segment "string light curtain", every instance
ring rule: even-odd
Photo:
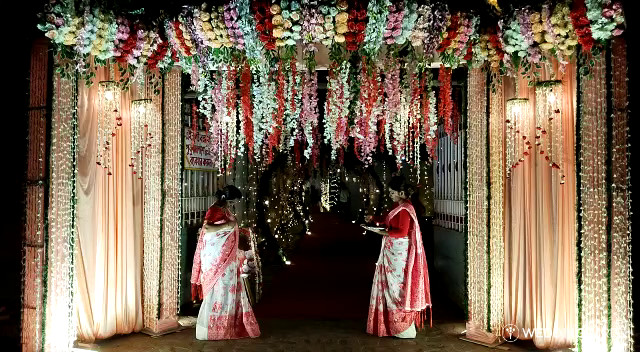
[[[562,82],[557,80],[551,81],[543,81],[536,84],[536,131],[535,140],[536,152],[543,155],[549,166],[560,171],[561,176],[561,183],[564,184],[565,178],[563,167],[564,152],[561,113],[563,92],[562,94]]]
[[[490,296],[490,331],[497,335],[501,335],[501,329],[504,323],[503,297],[504,279],[504,215],[505,153],[505,133],[504,114],[505,110],[504,91],[501,78],[494,75],[492,78],[493,88],[490,95],[489,127],[490,131],[489,141],[490,145],[490,225],[489,234],[491,263],[490,264],[491,281]]]
[[[47,262],[47,293],[45,311],[46,316],[44,351],[67,351],[71,349],[76,338],[76,328],[74,316],[74,266],[76,227],[76,199],[75,194],[77,117],[76,113],[77,99],[76,77],[66,77],[56,74],[53,83],[54,87],[50,160],[50,189],[49,196]]]
[[[528,126],[531,116],[528,99],[521,98],[517,98],[518,92],[516,87],[516,98],[509,99],[506,103],[506,167],[506,175],[510,178],[511,171],[524,162],[525,158],[529,153],[530,139],[529,140]]]
[[[31,53],[29,104],[29,110],[26,199],[23,270],[22,322],[21,337],[22,351],[38,351],[42,349],[42,326],[44,290],[43,275],[44,254],[45,212],[45,193],[46,181],[45,168],[47,148],[47,130],[48,56],[48,43],[44,40],[34,42]]]
[[[522,132],[531,142],[528,155],[524,155],[518,167],[511,169],[510,177],[505,184],[505,231],[504,314],[505,324],[514,324],[520,331],[519,339],[532,339],[537,348],[559,348],[570,347],[576,342],[577,330],[576,309],[577,305],[576,286],[576,220],[575,141],[576,67],[570,62],[563,73],[557,62],[553,61],[538,70],[540,80],[549,80],[552,75],[562,80],[563,90],[561,114],[564,142],[563,162],[566,167],[566,184],[561,184],[561,174],[549,167],[544,154],[536,153],[535,140],[536,122],[533,116],[525,120]],[[523,74],[518,73],[515,81],[503,76],[505,98],[510,98],[507,93],[512,96],[515,86],[520,87],[519,98],[528,99],[529,111],[533,112],[536,105],[535,86],[529,86]],[[536,330],[535,334],[525,335],[525,329]]]
[[[162,219],[161,208],[162,186],[161,174],[162,152],[161,148],[162,134],[162,120],[160,112],[162,111],[162,94],[154,95],[148,78],[145,74],[143,91],[149,99],[136,100],[132,102],[132,124],[142,125],[145,130],[138,130],[148,139],[142,139],[143,171],[144,194],[143,213],[144,224],[143,231],[144,254],[143,263],[143,313],[144,327],[154,332],[158,332],[158,322],[160,310],[161,264],[161,255],[162,247],[161,240],[160,223]],[[134,136],[134,130],[132,127],[132,143],[138,135]]]
[[[630,216],[631,212],[630,185],[630,178],[628,120],[627,58],[627,51],[626,42],[621,38],[617,38],[612,41],[611,53],[612,73],[612,100],[613,114],[611,150],[612,180],[611,198],[612,196],[611,230],[611,334],[612,344],[611,351],[633,351],[632,301],[631,270],[631,243]]]
[[[488,278],[489,266],[487,248],[489,236],[488,225],[488,201],[487,128],[488,120],[487,115],[486,74],[479,68],[469,69],[468,80],[468,115],[467,148],[468,222],[468,283],[469,321],[472,326],[479,329],[486,330],[488,321]]]
[[[122,118],[120,112],[120,89],[114,80],[99,82],[98,105],[97,149],[96,164],[107,170],[108,175],[112,175],[113,141],[116,134],[122,125]]]
[[[605,55],[601,54],[593,58],[592,77],[581,79],[581,97],[580,148],[581,232],[581,247],[577,250],[581,252],[581,340],[583,351],[601,351],[608,350],[607,342],[608,328],[608,313],[607,242],[608,238],[607,223],[607,159],[606,72]]]
[[[166,74],[164,82],[164,148],[164,167],[163,186],[164,194],[162,220],[163,257],[162,264],[163,277],[161,290],[162,296],[162,308],[160,319],[177,319],[180,300],[180,265],[181,261],[180,252],[181,214],[180,200],[181,196],[181,152],[182,142],[181,129],[182,125],[181,116],[181,71],[176,68]]]

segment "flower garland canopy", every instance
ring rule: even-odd
[[[476,13],[450,12],[446,4],[433,1],[423,5],[414,0],[360,0],[351,2],[330,0],[271,1],[267,0],[229,0],[220,5],[184,6],[180,12],[172,16],[162,10],[156,18],[140,9],[135,11],[83,6],[76,7],[72,0],[49,0],[40,16],[41,22],[38,26],[66,58],[75,59],[65,68],[68,73],[77,71],[86,78],[91,78],[89,56],[99,65],[114,59],[132,75],[144,68],[166,72],[177,63],[185,72],[196,73],[204,68],[218,68],[240,58],[249,60],[252,65],[257,64],[271,53],[278,55],[282,47],[294,52],[299,44],[311,58],[321,45],[333,51],[343,48],[350,52],[359,52],[371,59],[384,52],[384,47],[402,46],[406,43],[428,63],[436,61],[438,51],[441,62],[454,67],[463,62],[479,65],[489,61],[491,69],[514,73],[514,65],[532,65],[548,58],[557,58],[562,62],[575,53],[578,43],[586,51],[624,33],[625,21],[620,1],[582,0],[548,1],[535,7],[529,6],[504,11],[496,23],[482,23]],[[128,85],[126,78],[121,84]]]

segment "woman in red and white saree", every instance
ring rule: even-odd
[[[394,336],[402,338],[416,338],[416,326],[421,327],[425,317],[426,309],[431,307],[431,300],[427,264],[417,217],[415,210],[409,199],[412,192],[411,187],[407,185],[402,177],[394,176],[389,185],[391,198],[396,203],[394,208],[384,219],[378,218],[379,223],[384,221],[387,231],[375,231],[384,236],[380,254],[376,267],[371,295],[367,326],[367,333],[379,336]],[[370,216],[368,221],[374,219]]]
[[[191,281],[193,298],[199,297],[203,299],[199,312],[196,325],[196,339],[201,340],[211,340],[234,339],[248,337],[258,337],[261,333],[246,293],[241,275],[242,267],[245,258],[244,251],[238,249],[239,231],[236,220],[228,208],[229,204],[235,200],[241,198],[241,192],[234,186],[227,186],[216,194],[218,201],[208,209],[199,237],[194,258]]]

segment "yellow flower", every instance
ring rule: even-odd
[[[543,25],[540,23],[535,23],[532,27],[534,33],[539,33],[543,31]]]
[[[273,37],[277,38],[281,38],[283,36],[284,32],[285,31],[281,28],[274,28],[273,31]]]
[[[543,37],[542,33],[535,33],[534,36],[534,41],[538,43],[544,42],[543,41]]]
[[[277,4],[273,4],[270,9],[270,12],[274,15],[279,14],[281,11],[281,9],[279,5]]]
[[[277,39],[276,41],[276,45],[279,46],[283,46],[285,45],[285,41],[281,39]]]
[[[221,43],[217,41],[213,41],[212,44],[213,48],[219,48],[223,45]]]
[[[578,41],[576,39],[572,38],[566,40],[567,45],[572,46],[574,46],[578,44]]]
[[[273,16],[272,20],[272,24],[275,26],[279,26],[283,24],[284,20],[282,16],[278,14],[278,15]]]
[[[572,48],[568,49],[570,48],[563,50],[564,54],[568,56],[571,56],[574,52],[574,48]]]
[[[335,41],[339,43],[341,43],[345,41],[345,39],[344,35],[340,34],[336,34],[334,38]]]
[[[283,24],[284,28],[287,29],[291,28],[292,26],[292,22],[289,20],[285,20]]]
[[[530,19],[532,23],[534,23],[539,22],[541,17],[539,12],[535,12],[531,14]]]
[[[212,31],[212,26],[210,22],[203,22],[203,30],[206,32]]]
[[[208,21],[210,20],[210,16],[209,13],[205,12],[201,12],[200,15],[200,19],[203,21]]]
[[[544,51],[548,51],[552,49],[555,46],[551,43],[547,42],[545,43],[541,43],[540,46]]]
[[[339,34],[343,34],[347,32],[348,30],[348,28],[346,24],[338,24],[336,28],[336,32]]]
[[[348,7],[348,2],[345,0],[340,0],[337,5],[337,7],[338,9],[343,11],[347,9]]]
[[[341,12],[336,15],[335,19],[338,24],[343,24],[347,22],[348,18],[348,14],[345,12]]]
[[[229,41],[228,41],[224,43],[224,46],[228,48],[233,46],[233,44]]]

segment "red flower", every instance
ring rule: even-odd
[[[265,48],[269,50],[274,50],[276,49],[276,45],[274,41],[269,41],[269,42],[265,44]]]
[[[348,27],[349,31],[352,31],[353,32],[357,30],[357,23],[352,21],[348,21]]]
[[[367,16],[367,14],[366,9],[363,9],[358,12],[358,18],[361,20],[365,20]]]
[[[256,28],[257,31],[260,32],[264,31],[265,29],[265,28],[264,24],[261,23],[257,23]]]
[[[357,25],[357,30],[363,32],[361,31],[365,31],[366,25],[364,22],[359,22]]]
[[[358,33],[356,37],[356,41],[360,43],[364,42],[365,38],[365,37],[364,33]]]
[[[355,37],[354,33],[348,32],[344,34],[345,38],[345,41],[350,42],[351,42],[355,41]]]
[[[273,30],[273,25],[270,20],[266,21],[265,22],[265,29],[270,32]]]
[[[354,51],[358,49],[358,45],[354,43],[350,42],[348,44],[347,42],[346,48],[351,51]]]
[[[350,20],[358,17],[358,13],[355,9],[351,9],[349,12],[349,13],[348,19]]]

